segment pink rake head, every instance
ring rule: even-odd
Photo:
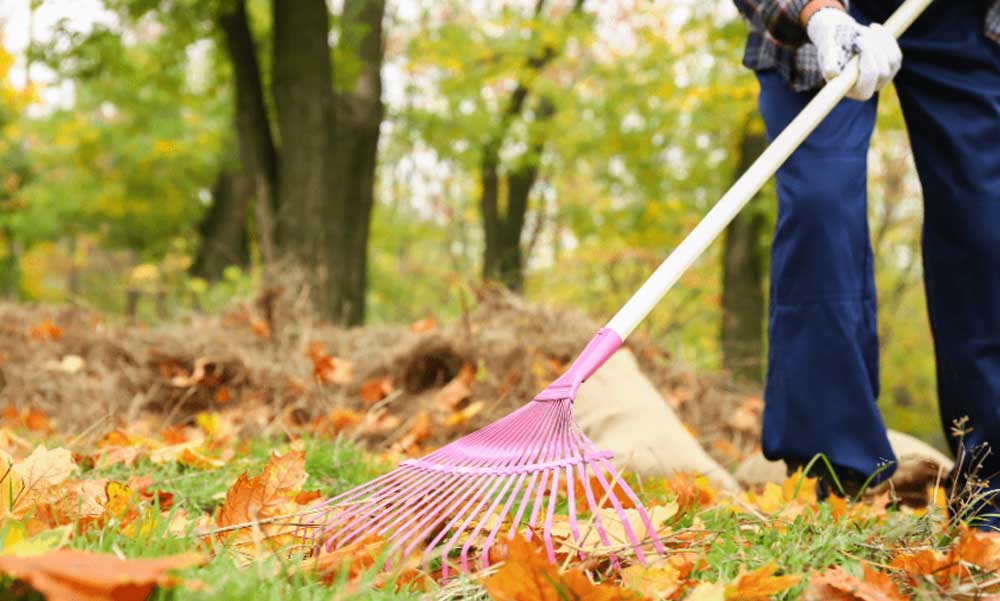
[[[616,491],[622,491],[634,507],[657,553],[664,551],[650,518],[633,491],[616,474],[609,461],[613,454],[598,449],[583,433],[572,418],[572,402],[581,383],[595,371],[622,345],[621,338],[612,330],[602,329],[567,371],[529,403],[501,419],[419,459],[405,461],[399,468],[323,503],[310,524],[312,543],[328,552],[374,535],[388,540],[388,561],[397,556],[410,557],[421,547],[425,565],[438,555],[445,578],[448,574],[448,556],[459,547],[460,569],[468,571],[470,550],[477,546],[484,569],[489,565],[490,550],[500,535],[512,539],[520,529],[530,537],[541,524],[541,536],[550,562],[556,562],[552,528],[560,492],[565,492],[569,532],[579,548],[593,527],[604,548],[632,548],[639,560],[644,562],[643,539],[630,522]],[[627,540],[614,540],[602,520],[610,519],[609,511],[598,510],[611,504]],[[576,515],[578,489],[582,490],[589,518]]]

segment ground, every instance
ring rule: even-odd
[[[630,549],[612,548],[585,536],[575,544],[567,533],[555,535],[556,568],[548,563],[540,546],[516,536],[491,550],[492,568],[444,579],[440,564],[405,559],[382,571],[383,539],[367,536],[346,549],[317,553],[308,512],[317,503],[471,431],[514,409],[553,377],[595,328],[581,316],[528,305],[498,292],[484,292],[478,308],[454,323],[439,324],[432,318],[413,324],[341,330],[322,325],[285,290],[274,290],[218,316],[192,315],[156,325],[130,324],[79,309],[0,305],[0,400],[6,408],[0,423],[0,446],[8,467],[1,478],[0,587],[4,598],[103,599],[203,599],[467,599],[889,599],[988,598],[999,585],[1000,537],[969,528],[944,508],[945,490],[930,484],[925,498],[903,504],[891,489],[870,492],[857,499],[817,502],[814,481],[797,474],[783,484],[724,494],[693,473],[642,480],[624,473],[653,517],[667,554],[642,565]],[[752,394],[717,377],[688,371],[640,340],[632,346],[647,373],[717,459],[728,466],[754,449],[759,418]],[[577,514],[584,525],[593,519],[585,504]],[[562,515],[567,507],[564,488],[555,499]]]

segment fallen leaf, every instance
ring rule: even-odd
[[[705,507],[713,503],[717,496],[717,492],[706,476],[702,475],[679,472],[666,482],[667,489],[675,494],[675,500],[681,509],[686,511],[695,507]]]
[[[367,381],[361,385],[359,393],[362,404],[366,408],[383,399],[394,391],[394,387],[391,381],[388,377],[381,377]]]
[[[810,578],[808,587],[804,595],[805,601],[903,601],[907,599],[898,589],[888,576],[865,565],[864,570],[864,579],[860,580],[848,573],[839,566],[832,567],[824,572],[815,574]]]
[[[725,586],[721,583],[708,583],[702,582],[697,585],[685,599],[685,601],[726,601]]]
[[[303,451],[292,451],[281,456],[273,455],[259,476],[250,479],[245,471],[228,490],[223,504],[216,516],[216,524],[219,528],[246,525],[233,531],[220,534],[220,538],[234,540],[240,548],[236,550],[246,556],[257,556],[265,548],[273,551],[288,543],[297,529],[294,519],[271,523],[261,523],[272,518],[293,514],[303,508],[298,502],[302,487],[308,477],[305,468],[305,457]],[[307,496],[307,502],[313,501]]]
[[[570,599],[593,601],[614,601],[635,599],[635,593],[607,584],[594,584],[583,571],[578,569],[562,572],[548,562],[544,550],[518,535],[508,543],[508,557],[497,571],[481,582],[495,601],[563,601]]]
[[[0,571],[27,584],[44,595],[48,601],[141,601],[149,597],[155,587],[170,587],[176,582],[167,572],[203,563],[203,558],[197,554],[187,554],[155,559],[121,559],[115,555],[68,549],[59,549],[45,554],[26,557],[0,555]]]
[[[626,567],[621,573],[622,584],[635,590],[652,599],[672,599],[684,591],[688,584],[687,578],[702,559],[694,553],[679,553],[646,565],[634,565]]]
[[[4,537],[0,545],[0,554],[24,557],[39,555],[52,551],[67,544],[72,533],[73,527],[68,525],[30,535],[22,522],[8,522],[4,528]]]
[[[770,597],[797,585],[801,578],[797,575],[788,575],[776,576],[777,564],[769,563],[751,572],[743,573],[733,582],[725,587],[725,600],[756,601],[767,601]]]
[[[588,525],[589,520],[576,519],[581,541],[574,541],[568,517],[564,516],[555,516],[551,530],[552,536],[563,541],[564,550],[568,552],[579,550],[592,554],[606,553],[609,547],[618,548],[632,543],[624,524],[615,508],[603,508],[598,511],[593,527]],[[651,506],[647,508],[647,514],[654,529],[662,529],[663,524],[678,513],[678,506],[674,501],[665,505]],[[627,523],[640,542],[651,537],[637,508],[623,509]],[[598,526],[599,524],[607,538],[609,545],[602,541]]]
[[[450,413],[454,411],[460,403],[469,397],[472,391],[471,386],[475,379],[475,369],[471,363],[466,362],[455,377],[435,394],[434,401],[435,406],[441,411],[445,413]]]
[[[313,363],[313,378],[320,383],[326,383],[345,384],[351,381],[353,374],[353,369],[350,361],[336,358],[328,354],[320,342],[314,341],[307,349],[306,354]]]

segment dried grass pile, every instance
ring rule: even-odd
[[[261,411],[260,428],[281,431],[291,425],[312,427],[321,433],[353,436],[377,449],[416,453],[476,429],[522,404],[559,374],[600,326],[580,313],[530,304],[503,290],[485,287],[477,291],[477,303],[469,313],[447,324],[378,325],[347,330],[324,324],[309,306],[307,287],[289,276],[279,285],[272,284],[252,302],[237,304],[220,316],[190,314],[159,325],[145,326],[100,316],[80,308],[0,304],[0,405],[41,408],[66,432],[91,429],[98,434],[151,411],[163,416],[166,424],[190,422],[199,411],[237,407]],[[731,465],[756,447],[759,428],[759,401],[720,377],[695,373],[639,337],[629,343],[645,372],[709,452],[724,465]]]

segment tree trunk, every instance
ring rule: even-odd
[[[307,270],[314,289],[314,300],[321,313],[337,322],[338,317],[328,294],[331,276],[328,267],[333,260],[328,251],[327,227],[339,227],[331,222],[339,217],[331,208],[329,184],[331,149],[331,135],[334,130],[334,113],[333,68],[328,40],[328,12],[325,0],[275,0],[273,4],[273,91],[281,144],[277,164],[277,195],[281,200],[277,223],[277,238],[282,241],[282,248]]]
[[[332,276],[328,282],[332,317],[336,322],[347,325],[357,325],[364,322],[367,285],[367,250],[374,199],[378,144],[384,109],[382,98],[381,69],[384,57],[383,22],[385,0],[346,0],[341,21],[340,49],[356,57],[361,65],[357,76],[348,89],[340,91],[337,97],[336,127],[332,134],[334,168],[329,170],[328,184],[333,198],[331,229],[328,245]]]
[[[277,157],[266,108],[255,43],[250,30],[244,0],[235,0],[232,10],[219,15],[218,24],[223,33],[226,48],[233,70],[235,86],[235,124],[241,166],[247,177],[254,203],[258,247],[265,262],[270,263],[276,259],[274,232],[275,217],[279,212],[277,192]]]
[[[249,242],[248,237],[246,203],[253,185],[246,176],[221,168],[212,189],[213,201],[199,227],[201,244],[190,270],[192,274],[210,281],[215,281],[221,278],[226,267],[233,265],[244,267],[249,266]]]
[[[767,222],[765,211],[760,205],[761,199],[759,194],[751,202],[731,223],[726,230],[723,253],[722,298],[723,314],[720,335],[722,366],[736,377],[752,382],[760,382],[762,378],[764,339],[765,299],[764,295],[765,257],[761,242],[762,234]],[[758,116],[753,116],[745,125],[740,145],[736,177],[742,175],[766,147],[766,138]]]
[[[521,115],[531,90],[523,83],[516,87],[510,98],[497,135],[483,146],[480,168],[481,189],[480,201],[485,243],[483,258],[483,279],[499,281],[512,290],[519,292],[523,289],[525,260],[521,239],[529,205],[530,194],[538,175],[538,165],[546,141],[540,138],[530,141],[527,159],[506,175],[506,201],[501,207],[501,184],[499,150],[513,121]],[[531,72],[539,72],[558,55],[559,49],[546,45],[539,54],[528,61],[526,67]],[[541,98],[536,111],[537,122],[547,121],[554,114],[555,108],[547,98]],[[535,18],[541,18],[546,0],[536,0]],[[577,0],[571,10],[575,14],[582,10],[583,0]]]

